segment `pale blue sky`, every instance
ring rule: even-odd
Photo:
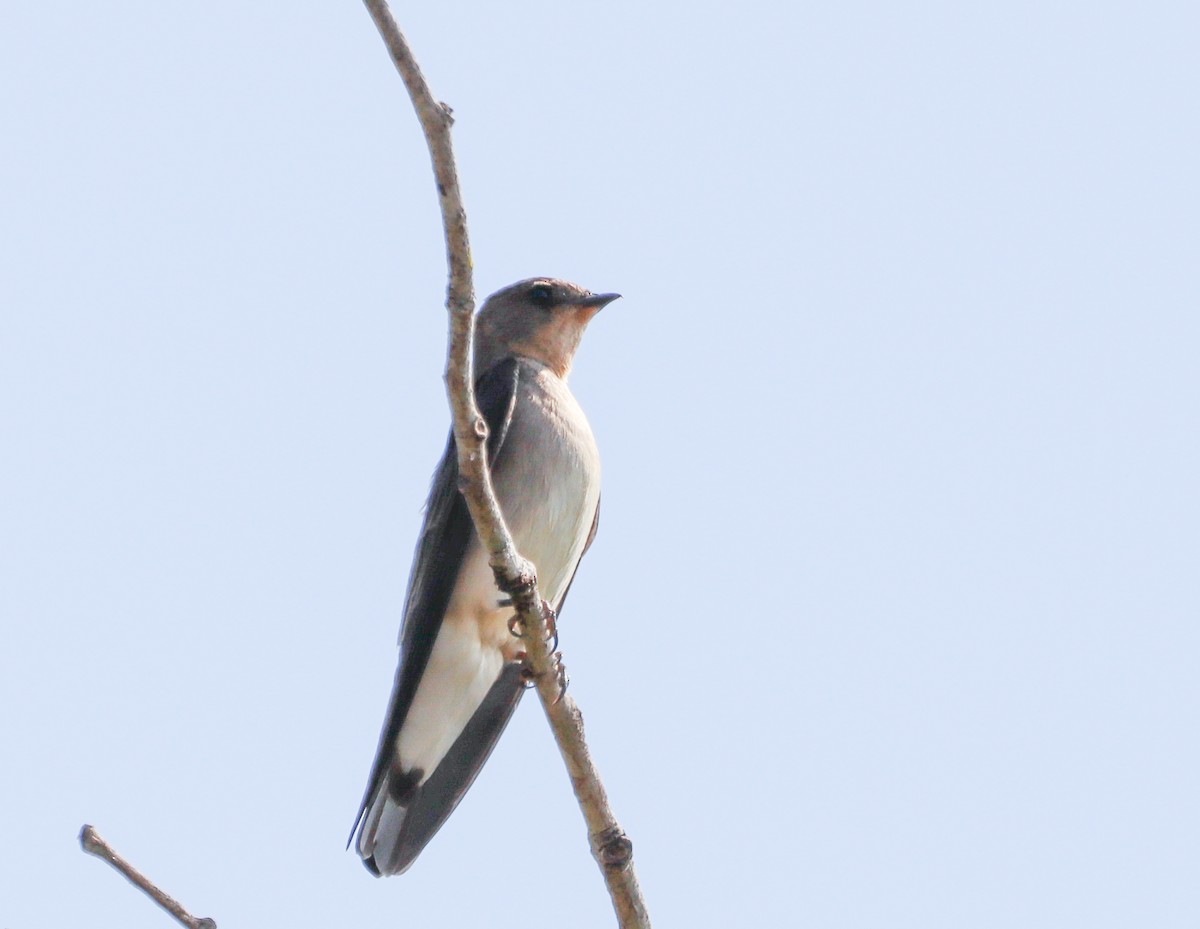
[[[1200,339],[1197,6],[1173,3],[655,4],[399,4],[395,7],[436,93],[452,105],[481,296],[525,275],[550,274],[626,295],[593,322],[572,378],[605,457],[604,518],[560,626],[575,693],[658,926],[1012,929],[1195,927],[1200,919],[1200,592]],[[468,798],[406,876],[374,881],[343,847],[368,772],[395,665],[394,645],[419,511],[445,435],[443,251],[427,154],[402,86],[364,9],[356,3],[10,4],[0,28],[0,629],[0,923],[8,929],[101,925],[161,929],[168,920],[74,843],[88,821],[188,906],[226,926],[612,926],[566,777],[535,702],[527,700]],[[541,874],[531,900],[523,859]]]

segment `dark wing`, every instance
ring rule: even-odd
[[[482,702],[429,779],[421,785],[405,813],[399,836],[390,860],[375,863],[389,873],[399,873],[407,868],[453,811],[478,775],[510,719],[525,690],[522,664],[507,663]]]
[[[475,531],[466,503],[458,489],[457,449],[452,433],[433,479],[420,540],[414,557],[400,640],[400,660],[378,748],[364,796],[350,836],[351,841],[392,762],[396,741],[425,669],[456,582],[460,566]],[[494,460],[506,437],[515,404],[521,365],[510,357],[496,364],[476,382],[476,400],[489,428],[488,448],[489,463]],[[481,711],[493,698],[490,692]]]

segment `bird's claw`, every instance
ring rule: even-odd
[[[569,679],[561,652],[554,652],[551,656],[551,669],[556,681],[558,692],[553,701],[554,705],[561,702],[566,693],[569,683]],[[520,674],[526,689],[531,689],[537,686],[538,680],[541,676],[525,663],[522,668]],[[527,656],[524,652],[518,656],[523,662],[527,662]]]
[[[557,628],[557,617],[554,610],[544,598],[541,602],[542,617],[545,623],[547,633],[546,640],[550,651],[557,650],[559,643],[559,638]],[[507,622],[509,634],[517,638],[524,638],[525,634],[519,614],[514,614]]]
[[[559,643],[559,637],[557,627],[557,615],[555,611],[544,598],[541,602],[542,615],[546,626],[548,647],[551,652],[557,650]]]
[[[556,704],[560,702],[566,694],[569,683],[569,679],[563,658],[562,653],[555,651],[552,656],[552,663],[558,687],[558,694],[553,702]]]
[[[558,687],[558,694],[553,703],[559,703],[566,692],[569,681],[561,652],[557,651],[559,641],[556,612],[544,598],[541,602],[541,611],[546,630],[545,642],[550,653],[550,673],[554,674]],[[540,675],[531,668],[527,651],[522,650],[515,655],[516,659],[522,663],[521,677],[527,690],[537,685]],[[511,635],[517,638],[525,638],[526,634],[519,614],[514,614],[508,621],[508,629]]]

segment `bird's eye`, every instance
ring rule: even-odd
[[[534,305],[541,307],[546,307],[550,306],[553,300],[553,293],[552,289],[549,285],[540,283],[532,286],[529,292],[529,298]]]

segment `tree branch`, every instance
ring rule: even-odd
[[[158,887],[112,849],[91,825],[84,824],[79,837],[82,849],[87,853],[104,860],[152,899],[155,903],[188,929],[216,929],[216,923],[209,917],[194,917],[185,910],[181,904]]]
[[[385,0],[364,0],[410,95],[429,148],[441,206],[449,272],[447,307],[450,318],[450,340],[445,378],[454,421],[461,489],[482,544],[486,547],[498,588],[511,596],[526,639],[527,663],[536,681],[538,693],[572,781],[573,788],[587,824],[592,852],[604,876],[621,929],[649,929],[650,922],[633,867],[632,844],[615,819],[585,741],[581,713],[573,700],[560,692],[556,662],[548,644],[547,628],[534,567],[518,553],[495,496],[486,460],[487,426],[476,405],[471,354],[474,322],[474,298],[469,240],[450,136],[451,109],[435,100]]]

